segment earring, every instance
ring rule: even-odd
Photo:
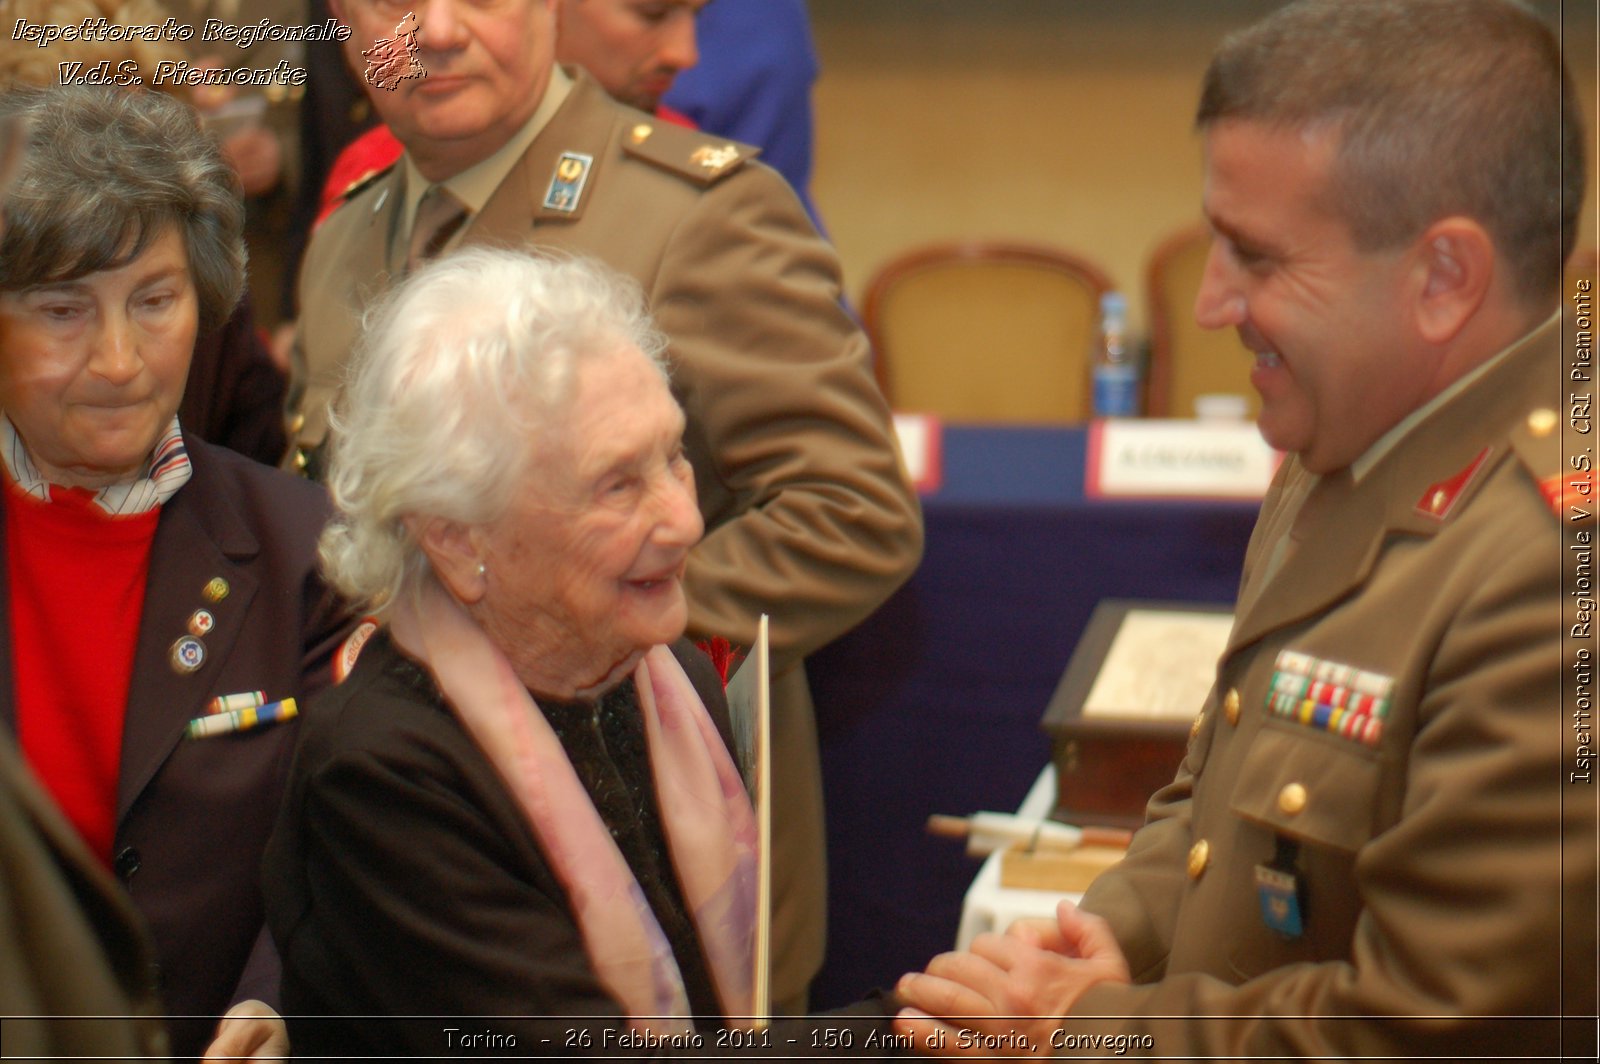
[[[476,571],[478,576],[482,577],[486,576],[487,570],[486,564],[480,562],[477,566]]]

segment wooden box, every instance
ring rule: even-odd
[[[1107,599],[1097,605],[1040,723],[1052,740],[1058,787],[1053,818],[1073,824],[1136,828],[1142,823],[1145,806],[1151,794],[1171,781],[1184,756],[1193,719],[1203,705],[1225,640],[1230,615],[1226,607],[1188,603]],[[1129,659],[1139,662],[1136,684],[1122,676],[1121,697],[1146,704],[1118,704],[1118,676],[1101,674],[1109,668],[1126,670]],[[1127,693],[1142,687],[1152,693],[1147,700]],[[1163,675],[1164,665],[1179,670],[1175,675]],[[1097,700],[1086,712],[1092,694]]]

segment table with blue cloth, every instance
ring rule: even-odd
[[[957,841],[926,836],[923,825],[930,814],[1015,810],[1051,753],[1039,720],[1097,601],[1117,597],[1232,604],[1258,502],[1146,502],[1085,498],[1086,429],[945,426],[942,431],[942,484],[922,499],[927,529],[925,557],[916,575],[866,623],[807,662],[817,709],[828,819],[830,925],[827,961],[813,988],[814,1007],[840,1006],[921,966],[955,941],[963,893],[979,868]]]

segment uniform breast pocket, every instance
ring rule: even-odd
[[[1255,870],[1257,897],[1250,900],[1252,907],[1271,904],[1270,889],[1265,897],[1261,868],[1267,868],[1279,889],[1292,882],[1300,909],[1301,926],[1298,934],[1287,934],[1264,913],[1254,922],[1255,933],[1236,943],[1229,964],[1240,977],[1248,978],[1284,964],[1347,958],[1355,923],[1363,906],[1353,877],[1356,855],[1375,834],[1381,767],[1373,751],[1290,724],[1270,722],[1254,738],[1232,794],[1231,813],[1247,823],[1239,824],[1241,839],[1251,840],[1240,852],[1253,852],[1260,863]],[[1272,872],[1288,873],[1288,881]]]
[[[1233,813],[1265,827],[1272,832],[1309,845],[1354,853],[1374,835],[1380,767],[1374,753],[1351,743],[1290,724],[1269,722],[1254,739],[1235,785],[1231,806]]]

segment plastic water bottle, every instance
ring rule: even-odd
[[[1091,355],[1092,397],[1093,415],[1098,418],[1138,416],[1139,371],[1134,353],[1127,341],[1127,306],[1125,297],[1117,292],[1107,292],[1101,296],[1099,333]]]

